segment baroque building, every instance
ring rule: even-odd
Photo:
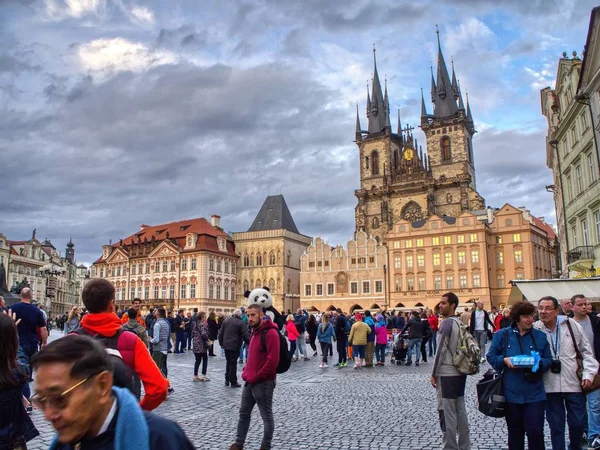
[[[399,115],[396,133],[392,132],[387,84],[382,91],[374,51],[374,68],[371,93],[367,92],[367,130],[362,129],[357,108],[355,140],[359,150],[360,188],[355,191],[358,203],[355,209],[356,231],[364,231],[385,244],[387,234],[398,220],[418,221],[434,214],[440,216],[447,215],[455,217],[466,211],[485,208],[485,202],[476,189],[475,171],[472,138],[475,132],[471,109],[468,100],[464,103],[453,65],[451,78],[442,53],[438,32],[437,78],[431,75],[431,100],[434,106],[431,115],[427,111],[425,100],[422,93],[420,126],[426,137],[426,154],[422,150],[408,125],[403,130]]]
[[[465,212],[457,217],[432,215],[428,218],[413,222],[402,219],[396,223],[388,236],[390,266],[389,275],[390,297],[388,306],[393,308],[426,306],[432,308],[436,305],[443,293],[449,291],[455,292],[463,303],[482,301],[486,307],[507,305],[513,279],[529,279],[552,278],[552,274],[557,268],[557,251],[554,232],[550,226],[524,208],[516,208],[508,204],[498,209],[487,208],[480,211]]]
[[[387,259],[387,249],[373,237],[369,238],[365,232],[359,231],[354,239],[350,240],[345,248],[340,245],[332,247],[320,237],[315,238],[302,257],[301,264],[300,285],[302,292],[302,307],[306,309],[323,311],[341,308],[346,312],[352,312],[358,310],[383,308],[387,303],[386,269]]]
[[[546,116],[548,123],[548,132],[546,140],[547,164],[552,171],[554,184],[548,187],[554,194],[558,227],[558,239],[561,247],[562,277],[576,277],[596,275],[596,268],[600,266],[600,179],[597,143],[593,122],[598,123],[598,116],[594,117],[590,112],[590,98],[593,104],[598,102],[598,95],[578,94],[580,83],[583,66],[583,62],[574,51],[573,56],[569,58],[565,52],[559,60],[555,89],[548,87],[541,91],[542,114]],[[594,64],[594,50],[590,47],[588,60],[590,65]],[[587,85],[584,91],[588,92]]]
[[[182,308],[190,310],[197,306],[200,310],[230,313],[235,307],[236,275],[238,258],[233,240],[220,226],[220,216],[213,215],[210,223],[204,218],[193,219],[152,226],[148,225],[141,225],[140,230],[114,244],[104,245],[102,254],[91,267],[91,277],[108,279],[116,288],[116,303],[118,307],[128,307],[134,298],[141,298],[144,311],[154,305],[163,305],[168,310]]]
[[[282,311],[295,310],[300,304],[300,257],[311,243],[311,238],[301,234],[296,226],[283,195],[276,195],[267,197],[249,229],[244,232],[236,232],[232,233],[233,238],[240,261],[238,275],[240,289],[237,294],[237,305],[246,305],[244,293],[257,287],[268,286],[273,297],[275,308]]]

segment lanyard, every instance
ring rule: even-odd
[[[554,359],[559,359],[560,345],[559,323],[557,321],[555,332],[550,332],[549,330],[550,339],[552,347],[554,354]]]
[[[524,353],[521,341],[521,337],[520,333],[517,329],[513,329],[516,335],[517,340],[521,354],[523,355],[526,353]],[[532,337],[531,338],[535,351],[539,351],[538,350],[537,346],[535,342],[534,336],[531,335],[531,330],[529,330],[524,336],[528,334]]]

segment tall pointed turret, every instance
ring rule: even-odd
[[[468,92],[466,95],[467,103],[466,112],[468,121],[473,124],[473,119],[470,104],[469,105]]]
[[[460,87],[460,82],[458,82],[458,108],[461,109],[465,110],[465,106],[463,101],[462,94]]]
[[[435,105],[436,97],[436,85],[433,73],[433,68],[434,67],[430,66],[431,74],[431,100]]]
[[[371,104],[368,129],[369,133],[377,133],[383,131],[386,125],[386,110],[384,93],[382,91],[376,63],[376,52],[374,47],[373,51],[374,61],[374,70],[371,96],[370,98]]]
[[[421,116],[422,120],[427,118],[428,114],[426,108],[425,102],[424,99],[423,88],[421,88],[421,95],[422,99],[421,106]]]
[[[361,139],[362,137],[361,127],[360,122],[359,115],[358,104],[357,102],[356,109],[356,132],[355,130],[356,139],[357,141]]]
[[[369,92],[369,86],[367,81],[367,97],[366,110],[366,114],[367,118],[370,118],[371,102],[371,100]]]
[[[401,136],[402,132],[401,118],[400,113],[400,109],[398,109],[397,116],[397,132],[398,136]]]
[[[453,83],[451,82],[442,52],[439,34],[439,30],[436,30],[438,43],[437,77],[436,83],[434,115],[436,117],[447,117],[452,115],[457,109],[456,101],[453,89]]]
[[[452,86],[452,90],[454,98],[456,101],[459,97],[459,88],[454,68],[454,63],[452,59],[451,63],[452,69],[452,80],[451,82]]]
[[[385,111],[386,125],[385,123],[386,131],[386,132],[391,133],[391,129],[390,110],[388,94],[387,87],[387,78],[384,83],[385,83],[384,103]]]

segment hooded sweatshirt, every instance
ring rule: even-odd
[[[242,379],[248,383],[251,384],[266,380],[276,380],[276,370],[279,363],[280,347],[279,329],[277,325],[270,320],[263,320],[258,328],[253,328],[249,345],[247,362],[242,373]],[[265,337],[265,348],[262,348],[261,338],[264,331],[267,331]]]
[[[378,322],[375,327],[376,344],[387,344],[387,325],[385,321],[385,320]]]
[[[159,406],[165,399],[167,395],[168,381],[163,376],[150,354],[144,342],[136,336],[135,347],[131,350],[133,353],[133,358],[123,357],[124,362],[133,360],[133,370],[140,379],[144,387],[145,394],[140,403],[141,408],[145,410],[150,411]],[[91,334],[98,334],[105,337],[111,337],[115,335],[122,326],[121,321],[116,314],[112,313],[101,313],[95,314],[89,313],[82,318],[81,323],[81,327],[87,330]]]

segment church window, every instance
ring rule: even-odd
[[[290,266],[291,264],[291,251],[288,250],[287,259],[287,265]]]
[[[377,217],[373,217],[372,222],[372,228],[377,229],[375,228],[379,228],[379,218]]]
[[[441,140],[441,144],[442,160],[443,162],[450,161],[451,161],[451,144],[450,139],[448,136],[444,136]]]
[[[467,141],[467,149],[468,149],[467,153],[468,161],[471,163],[473,163],[473,155],[472,142],[470,138],[468,138]]]
[[[369,156],[366,156],[365,159],[365,166],[368,171],[369,168]]]
[[[258,266],[262,266],[262,256],[261,254],[257,254],[256,259],[256,265]]]
[[[420,206],[415,202],[411,201],[402,209],[401,213],[401,217],[405,220],[411,222],[415,222],[423,219],[423,212]]]
[[[244,254],[243,261],[243,266],[246,267],[250,266],[250,260],[248,255],[246,254]]]
[[[372,174],[375,175],[379,175],[379,160],[378,153],[377,151],[373,151],[371,155],[372,163]]]
[[[287,293],[290,294],[291,294],[291,281],[292,280],[288,279],[287,284]]]
[[[275,253],[273,252],[272,251],[269,255],[269,264],[271,265],[275,265],[276,263]]]

